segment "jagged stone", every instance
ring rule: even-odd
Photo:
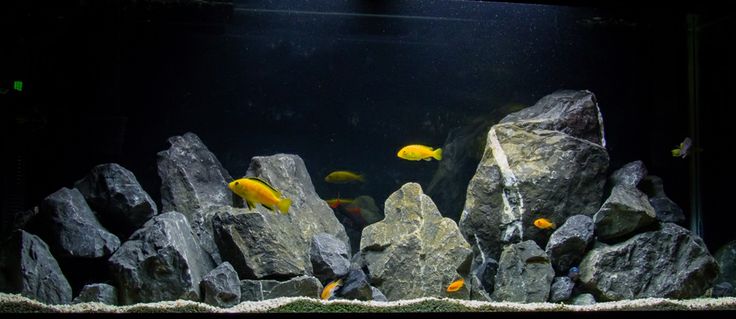
[[[520,243],[507,245],[502,252],[495,280],[495,286],[491,298],[496,301],[523,302],[521,303],[540,302],[544,302],[548,300],[550,290],[550,286],[554,277],[554,271],[545,252],[533,241],[529,240]]]
[[[386,297],[378,288],[371,286],[372,296],[372,300],[374,301],[387,302],[388,300]]]
[[[204,276],[200,284],[204,295],[204,302],[211,305],[224,308],[231,307],[240,303],[241,297],[241,288],[239,279],[237,273],[229,262],[224,262]]]
[[[717,277],[716,282],[729,282],[732,286],[736,286],[736,240],[733,240],[722,246],[718,249],[714,255],[714,257],[719,266],[719,272]]]
[[[110,305],[118,305],[117,289],[113,286],[108,284],[102,283],[98,283],[94,284],[85,285],[82,289],[79,295],[74,299],[72,303],[98,302]]]
[[[589,216],[581,215],[576,215],[571,217],[551,235],[545,250],[555,271],[559,274],[566,273],[570,267],[578,265],[582,258],[588,246],[592,243],[594,235],[594,225],[593,221]]]
[[[638,160],[637,161],[631,162],[625,165],[612,173],[608,181],[611,186],[611,190],[615,186],[620,185],[627,186],[631,188],[636,188],[639,183],[647,176],[647,170],[645,166],[642,161]]]
[[[553,281],[552,285],[550,289],[550,296],[549,301],[555,303],[562,302],[568,300],[571,296],[573,291],[574,285],[573,281],[568,277],[555,277]]]
[[[686,220],[683,210],[677,204],[667,197],[664,191],[663,182],[659,176],[649,175],[642,181],[639,187],[647,194],[650,204],[654,208],[658,220],[662,222],[680,223]]]
[[[334,279],[343,277],[348,274],[350,266],[349,256],[347,248],[344,242],[327,233],[321,233],[316,235],[312,238],[310,250],[310,260],[312,265],[313,273],[320,281],[324,283]]]
[[[351,269],[343,280],[343,285],[336,294],[338,298],[347,299],[362,300],[364,301],[373,300],[373,291],[364,272],[360,269]]]
[[[591,294],[587,293],[585,293],[572,297],[570,303],[574,305],[592,305],[596,303],[596,301],[595,297]]]
[[[610,196],[604,203],[598,212],[594,215],[593,220],[595,224],[595,233],[599,240],[603,241],[607,241],[627,238],[656,221],[656,214],[649,202],[646,195],[637,189],[628,186],[618,185],[613,188]]]
[[[319,299],[323,286],[316,277],[308,276],[299,276],[286,281],[266,280],[250,280],[252,279],[241,280],[241,301],[258,301],[283,297],[297,297],[301,296]]]

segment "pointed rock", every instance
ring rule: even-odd
[[[593,240],[594,236],[594,225],[593,221],[590,217],[583,215],[576,215],[567,219],[567,221],[552,234],[548,242],[545,250],[550,259],[551,264],[558,274],[566,274],[570,267],[577,266],[582,259],[586,250]]]
[[[204,302],[213,306],[225,308],[234,306],[240,303],[241,293],[240,281],[235,270],[230,263],[224,262],[204,276],[201,282],[202,290],[204,294]]]
[[[85,285],[78,296],[74,298],[73,303],[97,302],[106,304],[111,305],[118,305],[117,289],[109,284],[99,283],[97,284],[93,284]]]
[[[344,242],[327,233],[321,233],[316,235],[312,238],[310,250],[310,259],[312,266],[314,275],[322,282],[324,282],[343,277],[348,274],[350,266],[349,256],[347,248]]]
[[[499,262],[499,268],[495,280],[495,285],[493,293],[491,296],[493,300],[497,301],[520,302],[524,303],[537,302],[544,302],[548,300],[550,289],[554,276],[554,272],[546,254],[535,242],[530,240],[515,244],[506,245],[502,253]]]
[[[646,195],[637,189],[627,186],[619,185],[614,187],[609,197],[604,203],[598,212],[594,215],[593,220],[595,224],[595,233],[598,239],[605,242],[615,240],[625,239],[646,227],[656,221],[656,214],[653,207],[650,205]]]
[[[662,222],[681,223],[685,221],[685,216],[683,210],[677,204],[667,197],[664,191],[663,182],[661,178],[653,175],[649,175],[641,182],[640,189],[645,192],[649,199],[649,201],[656,213],[657,219]]]

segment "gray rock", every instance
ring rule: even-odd
[[[0,241],[4,241],[11,237],[15,231],[20,229],[29,230],[33,227],[26,227],[38,215],[40,211],[38,205],[31,208],[26,210],[18,210],[11,213],[7,215],[3,214],[3,217],[7,218],[7,220],[3,219],[3,223],[0,227],[2,230],[2,236],[0,236]]]
[[[476,171],[467,188],[465,207],[460,220],[460,226],[466,239],[478,247],[491,258],[498,258],[502,245],[531,239],[541,246],[545,246],[551,231],[538,229],[532,222],[543,216],[560,226],[570,216],[578,214],[592,216],[600,207],[609,159],[605,149],[602,120],[593,94],[587,91],[560,91],[542,98],[533,106],[509,115],[489,130],[485,152]]]
[[[360,208],[361,215],[365,221],[366,225],[370,225],[383,219],[384,216],[380,209],[376,204],[374,199],[371,197],[366,195],[362,195],[355,198],[352,204],[356,207]]]
[[[229,262],[224,262],[204,276],[200,284],[204,295],[204,302],[211,305],[224,308],[235,306],[240,303],[241,297],[241,290],[240,281],[236,272]]]
[[[372,300],[374,301],[387,302],[388,300],[386,297],[378,288],[371,286],[372,296]]]
[[[570,303],[574,305],[592,305],[596,303],[595,297],[591,294],[587,293],[584,293],[573,297]]]
[[[159,175],[162,181],[161,188],[162,212],[176,211],[185,215],[195,235],[214,262],[219,264],[222,260],[214,240],[211,222],[212,214],[209,206],[233,206],[242,202],[228,189],[227,185],[233,178],[203,143],[198,136],[192,133],[186,133],[181,136],[175,136],[168,139],[171,146],[168,150],[159,152],[157,162]]]
[[[82,289],[79,295],[71,302],[74,303],[97,302],[106,304],[111,305],[118,305],[117,289],[113,286],[108,284],[102,283],[93,284],[85,285]]]
[[[625,239],[640,231],[645,227],[656,221],[656,214],[649,202],[646,195],[637,189],[627,186],[619,185],[614,187],[609,197],[604,203],[598,212],[594,215],[593,220],[595,224],[595,233],[598,239],[602,241],[607,241]]]
[[[72,289],[55,259],[51,254],[46,243],[37,236],[17,229],[8,240],[4,241],[0,247],[0,291],[7,293],[16,293],[39,301],[48,304],[69,304],[72,299]]]
[[[582,259],[587,247],[592,243],[594,235],[594,225],[593,221],[589,216],[581,215],[576,215],[571,217],[551,235],[545,250],[555,271],[559,274],[566,273],[570,267],[578,265]]]
[[[729,282],[732,286],[736,286],[736,240],[732,240],[718,249],[714,255],[714,257],[719,266],[719,272],[717,277],[716,282]]]
[[[646,193],[649,198],[649,202],[656,212],[657,219],[663,222],[681,223],[681,222],[685,221],[685,216],[683,211],[677,204],[667,197],[664,191],[663,182],[661,178],[653,175],[648,175],[641,183],[639,187]]]
[[[552,284],[550,291],[550,295],[549,302],[555,303],[562,302],[568,300],[571,296],[573,291],[574,285],[573,281],[568,277],[555,277]]]
[[[348,245],[348,239],[343,226],[339,222],[328,205],[317,195],[302,159],[296,155],[279,154],[266,157],[253,157],[246,176],[254,176],[262,178],[282,193],[284,197],[291,199],[292,203],[287,214],[271,211],[258,204],[254,210],[226,207],[219,207],[219,212],[213,217],[213,226],[218,247],[224,259],[230,261],[242,279],[261,279],[270,278],[283,279],[303,275],[312,275],[313,271],[310,259],[310,247],[313,236],[322,233],[331,234]]]
[[[314,276],[318,278],[322,283],[337,278],[343,277],[348,273],[350,266],[350,262],[347,247],[344,242],[327,233],[321,233],[316,235],[312,238],[310,250],[310,259],[312,266]]]
[[[46,225],[48,233],[39,234],[49,242],[52,250],[57,256],[68,257],[99,258],[109,256],[121,246],[118,237],[107,231],[98,221],[94,213],[88,205],[80,192],[76,189],[63,188],[44,199],[41,205],[39,218],[44,218],[40,221]]]
[[[317,278],[310,276],[299,276],[286,281],[266,280],[241,280],[241,301],[258,301],[283,297],[296,297],[303,296],[318,299],[322,291],[323,287]]]
[[[498,268],[498,262],[494,259],[486,256],[478,251],[477,245],[473,247],[474,253],[473,262],[471,266],[470,282],[471,288],[471,299],[476,300],[484,300],[488,299],[493,291],[495,284],[495,278]]]
[[[363,230],[360,251],[371,279],[371,283],[382,291],[389,300],[409,299],[423,297],[444,297],[445,289],[454,279],[466,276],[470,270],[472,252],[469,245],[462,237],[455,222],[448,218],[443,218],[431,199],[423,193],[420,185],[415,183],[407,183],[388,197],[385,203],[385,216],[384,220],[368,226]]]
[[[131,236],[109,260],[110,268],[119,291],[120,304],[125,305],[143,302],[152,302],[182,299],[200,301],[200,283],[203,277],[215,267],[212,261],[197,241],[185,216],[177,212],[168,212],[155,216]]]
[[[611,187],[618,185],[627,186],[631,188],[636,188],[639,183],[647,176],[647,170],[645,166],[642,161],[638,160],[637,161],[631,162],[625,165],[617,170],[613,172],[609,178],[609,183]]]
[[[623,242],[612,245],[600,245],[589,251],[580,264],[580,282],[589,291],[595,295],[597,300],[607,301],[650,297],[684,299],[701,296],[713,283],[718,271],[718,266],[701,239],[680,226],[670,223],[663,223],[660,230],[641,233]]]
[[[523,302],[521,303],[540,302],[544,302],[548,300],[550,290],[550,286],[554,277],[554,272],[546,254],[534,241],[529,240],[520,243],[507,245],[502,252],[499,262],[499,268],[495,280],[495,286],[491,298],[496,301]]]
[[[714,298],[729,297],[736,296],[733,285],[730,284],[732,283],[726,282],[721,282],[713,286],[712,291],[712,297]]]
[[[343,280],[343,285],[336,294],[338,298],[349,299],[362,300],[364,301],[373,300],[373,291],[364,272],[360,269],[352,269]]]
[[[103,224],[119,237],[125,239],[152,217],[157,214],[157,205],[143,189],[132,172],[115,163],[97,165],[89,172],[87,176],[75,183],[75,187],[80,191],[89,205],[97,214]]]

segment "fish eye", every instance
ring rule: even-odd
[[[239,185],[239,182],[236,181],[234,184],[235,185]]]

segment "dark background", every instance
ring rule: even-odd
[[[304,158],[318,193],[324,198],[372,195],[380,207],[389,194],[408,181],[418,181],[425,187],[437,168],[437,162],[407,162],[394,156],[402,145],[417,143],[440,146],[449,132],[508,104],[532,105],[540,98],[559,89],[588,89],[596,94],[603,114],[612,170],[634,160],[643,160],[650,173],[662,177],[667,194],[689,214],[700,203],[705,229],[703,236],[712,252],[733,237],[727,209],[729,191],[721,182],[733,181],[733,171],[727,163],[730,138],[725,110],[734,106],[727,97],[734,90],[734,15],[705,7],[639,7],[614,5],[609,2],[562,2],[565,6],[444,1],[236,1],[232,12],[221,7],[163,11],[153,7],[131,6],[129,1],[90,2],[86,1],[10,1],[0,14],[0,25],[5,31],[0,53],[0,89],[12,86],[12,80],[23,79],[24,91],[0,95],[2,122],[2,220],[16,210],[30,208],[61,187],[69,187],[97,164],[115,161],[133,172],[145,189],[158,202],[160,182],[156,166],[156,153],[168,148],[167,138],[190,131],[197,134],[235,178],[243,175],[252,156],[291,152]],[[689,159],[674,159],[669,151],[690,133],[691,111],[688,106],[688,26],[686,13],[697,12],[699,45],[698,94],[701,160],[697,195],[691,189],[694,174]],[[337,187],[323,183],[323,177],[334,169],[350,169],[366,174],[366,184]]]

